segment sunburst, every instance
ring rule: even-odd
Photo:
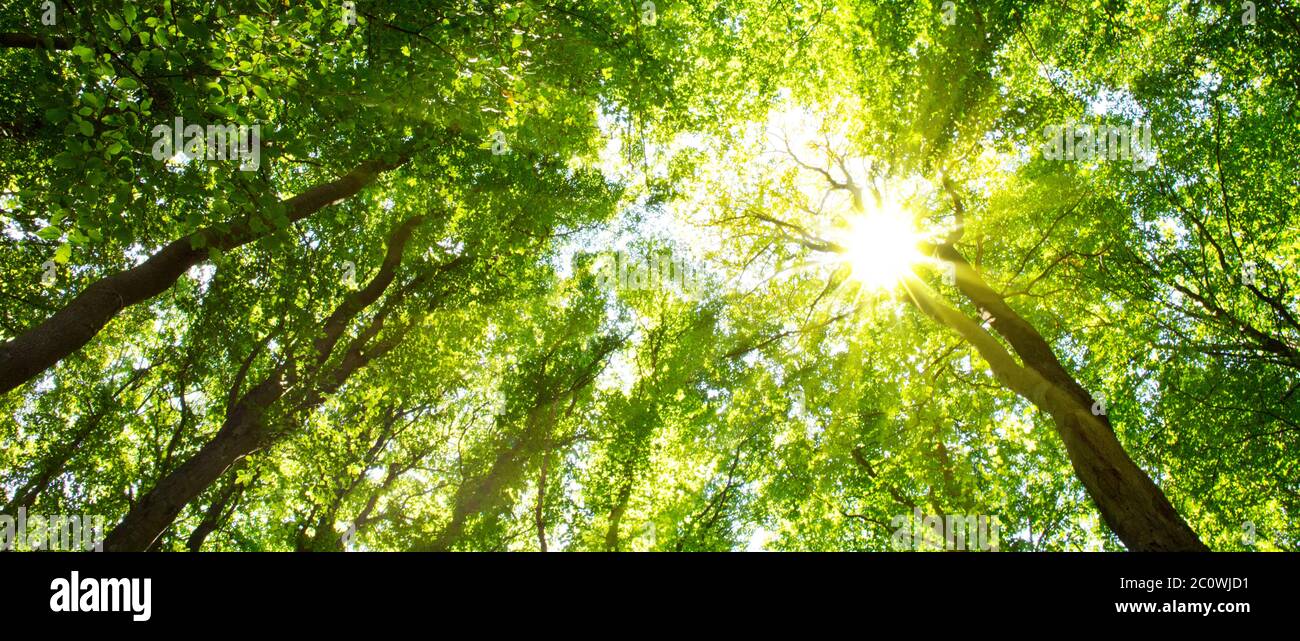
[[[914,265],[926,260],[917,247],[921,237],[909,215],[898,207],[887,205],[850,218],[846,231],[837,239],[844,252],[843,258],[849,265],[852,279],[873,290],[889,290],[895,287],[911,274]]]

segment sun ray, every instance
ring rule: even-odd
[[[868,289],[881,290],[893,289],[907,276],[911,274],[914,265],[923,261],[924,257],[916,247],[921,237],[909,215],[898,207],[888,204],[849,219],[847,228],[837,242],[844,248],[843,258],[851,268],[851,277]]]

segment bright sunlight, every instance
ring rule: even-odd
[[[864,285],[876,289],[889,289],[898,284],[923,257],[916,247],[919,236],[908,215],[897,207],[888,206],[850,219],[849,228],[839,243],[845,247],[845,258],[849,263],[853,278]]]

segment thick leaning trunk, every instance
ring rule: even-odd
[[[240,401],[239,406],[226,421],[221,431],[193,457],[162,479],[127,515],[105,540],[104,549],[108,551],[146,551],[177,517],[184,506],[197,498],[232,466],[257,450],[272,443],[277,435],[267,426],[265,414],[292,385],[286,385],[282,368],[270,376]],[[340,364],[325,377],[320,389],[311,390],[302,404],[295,408],[304,411],[323,403],[328,393],[337,389],[354,373],[395,346],[395,342],[366,345],[367,340],[358,340],[349,346]]]
[[[264,412],[286,391],[279,376],[271,376],[243,398],[215,437],[196,454],[158,482],[128,513],[124,519],[109,533],[104,542],[104,551],[144,551],[150,547],[190,501],[197,497],[237,462],[260,447],[267,436]]]
[[[1024,364],[1071,395],[1083,407],[1091,409],[1097,401],[1062,365],[1051,347],[1036,329],[1007,304],[1004,298],[987,284],[977,270],[950,244],[943,244],[934,249],[937,255],[955,266],[957,288],[971,303],[988,312],[992,320],[992,328],[1008,342]],[[1097,417],[1107,428],[1113,430],[1106,415],[1102,413]]]
[[[228,251],[268,235],[272,231],[254,232],[246,223],[236,222],[227,233],[211,227],[195,233],[207,239],[203,247],[196,249],[189,236],[172,241],[138,266],[106,276],[88,286],[63,308],[41,323],[0,346],[0,393],[4,393],[26,383],[85,345],[124,308],[147,300],[167,290],[191,267],[206,259],[210,248]],[[392,162],[373,160],[364,162],[339,179],[313,187],[283,202],[290,224],[306,218],[328,205],[353,195],[372,182],[377,175],[402,164],[405,159]]]
[[[387,306],[377,314],[344,349],[343,359],[328,372],[321,371],[336,347],[350,320],[377,300],[392,282],[411,234],[424,217],[416,216],[403,221],[390,234],[386,254],[379,270],[366,286],[348,295],[327,320],[315,345],[318,351],[305,379],[290,374],[297,366],[292,358],[274,369],[264,380],[242,396],[232,408],[218,434],[195,455],[159,481],[131,510],[105,539],[105,551],[146,551],[175,519],[186,505],[195,499],[239,460],[271,442],[275,435],[268,425],[266,413],[285,396],[287,390],[302,384],[308,386],[293,409],[302,411],[320,404],[327,394],[338,388],[354,373],[395,346],[396,340],[370,342],[393,307]]]
[[[1065,446],[1073,468],[1107,524],[1131,551],[1204,551],[1209,550],[1178,514],[1158,486],[1132,461],[1107,424],[1081,404],[1078,396],[1055,384],[1032,367],[1023,367],[985,330],[963,314],[939,301],[932,291],[917,279],[909,278],[907,283],[914,300],[923,313],[956,331],[975,347],[990,366],[996,378],[1010,389],[1050,415]]]

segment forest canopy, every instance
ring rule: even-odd
[[[108,551],[575,550],[632,551],[954,549],[935,524],[978,524],[980,535],[957,550],[1296,550],[1300,504],[1300,180],[1300,7],[1290,1],[655,0],[102,2],[3,0],[0,29],[0,515],[100,515]]]

